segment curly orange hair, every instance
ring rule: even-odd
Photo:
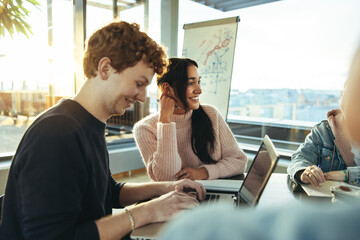
[[[144,57],[149,66],[160,76],[165,72],[168,62],[167,57],[163,49],[145,33],[140,31],[139,25],[135,23],[130,24],[123,21],[111,23],[95,32],[88,41],[87,46],[83,60],[84,75],[88,78],[95,77],[97,73],[98,62],[104,57],[110,58],[111,62],[111,66],[120,72],[129,67],[132,67]]]

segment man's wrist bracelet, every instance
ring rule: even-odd
[[[135,224],[134,219],[129,209],[125,208],[124,208],[129,218],[131,226],[132,231],[134,231],[135,227]]]

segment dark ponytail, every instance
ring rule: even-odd
[[[212,123],[209,117],[200,105],[198,109],[193,111],[192,118],[192,128],[191,143],[193,152],[198,156],[203,163],[208,164],[213,164],[217,162],[210,157],[209,150],[211,154],[214,150],[214,133]]]
[[[193,152],[197,155],[202,162],[206,164],[213,164],[217,162],[210,157],[209,150],[211,154],[214,149],[214,135],[212,123],[209,117],[200,105],[197,110],[193,110],[191,123],[192,125],[191,143]],[[189,111],[188,105],[186,97],[186,92],[188,85],[188,79],[187,68],[192,65],[198,68],[198,64],[194,61],[190,59],[186,58],[169,58],[169,64],[167,70],[164,75],[157,79],[158,87],[165,82],[167,82],[173,87],[176,94],[179,99],[182,103],[184,107],[186,112]]]

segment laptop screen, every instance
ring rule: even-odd
[[[241,201],[245,201],[249,205],[255,205],[258,201],[263,190],[277,162],[278,158],[273,145],[269,138],[266,138],[262,143],[251,165],[241,188],[239,191],[239,196]]]

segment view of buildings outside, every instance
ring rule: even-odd
[[[241,119],[238,117],[242,116],[249,120],[251,118],[269,118],[277,120],[289,120],[313,122],[318,122],[326,118],[327,112],[332,109],[339,108],[339,103],[341,95],[341,90],[335,90],[331,91],[327,90],[303,89],[285,89],[250,89],[244,92],[235,89],[231,91],[228,114],[230,118]]]
[[[285,0],[223,13],[221,18],[237,16],[241,17],[238,28],[227,119],[283,124],[287,127],[296,126],[312,127],[321,120],[325,119],[328,111],[339,107],[342,90],[348,74],[353,55],[360,42],[360,1],[352,0],[345,1],[337,0]],[[180,8],[181,21],[180,26],[184,23],[196,22],[219,18],[218,12],[212,9],[197,8],[193,2],[189,1],[187,7]],[[180,36],[178,45],[182,46],[182,40]]]

